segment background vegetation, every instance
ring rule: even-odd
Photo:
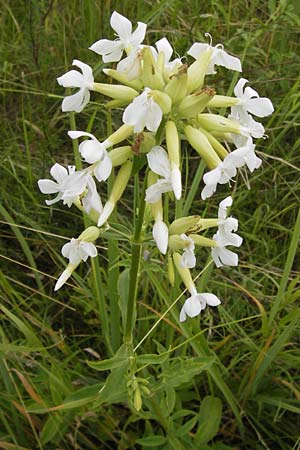
[[[300,229],[299,124],[300,108],[299,79],[300,57],[300,6],[298,1],[194,0],[111,1],[97,0],[1,0],[0,118],[1,134],[0,277],[1,313],[0,340],[0,449],[115,449],[166,448],[231,450],[244,449],[300,450],[299,276],[299,256],[296,252]],[[93,370],[85,361],[99,361],[112,355],[120,345],[120,330],[111,328],[110,318],[126,278],[128,245],[121,235],[132,231],[132,185],[119,208],[118,220],[124,227],[108,234],[99,250],[101,256],[92,268],[82,267],[70,283],[57,294],[53,293],[54,280],[62,270],[64,262],[59,251],[65,240],[77,235],[83,227],[82,217],[76,210],[61,206],[47,207],[37,187],[37,179],[48,177],[49,167],[56,161],[66,165],[74,163],[74,151],[66,133],[76,123],[78,129],[84,129],[93,122],[93,132],[99,137],[106,135],[108,113],[100,103],[96,112],[93,104],[76,117],[61,113],[62,90],[55,79],[70,68],[73,59],[79,59],[95,67],[96,80],[104,80],[100,59],[87,48],[101,37],[112,37],[108,19],[115,9],[134,22],[147,22],[150,41],[166,36],[181,56],[195,40],[204,40],[204,32],[210,32],[214,43],[224,43],[225,49],[243,59],[243,75],[260,94],[272,98],[276,112],[264,123],[269,139],[259,141],[257,146],[264,165],[248,179],[242,172],[234,186],[235,198],[233,213],[239,220],[244,243],[239,251],[240,267],[212,271],[210,266],[199,279],[202,288],[216,293],[224,301],[221,306],[184,325],[178,323],[178,312],[183,299],[157,324],[158,319],[181,292],[179,285],[170,290],[159,254],[152,251],[143,264],[140,283],[136,344],[140,355],[158,353],[157,365],[141,358],[140,376],[148,380],[152,395],[144,397],[144,407],[138,414],[125,398],[113,396],[124,377],[122,371],[113,379],[104,404],[96,397],[109,372]],[[219,69],[220,91],[232,90],[230,74]],[[224,198],[225,187],[210,202],[207,213],[215,212],[220,199]],[[190,212],[199,212],[204,207],[197,192]],[[196,157],[189,178],[195,178],[199,161]],[[142,343],[143,338],[156,322],[156,327]],[[207,264],[205,252],[201,263]]]

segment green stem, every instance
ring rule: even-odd
[[[124,339],[124,343],[132,343],[132,331],[134,323],[135,317],[136,300],[137,290],[137,283],[141,253],[142,246],[141,239],[141,233],[143,222],[145,207],[145,192],[147,176],[145,176],[143,189],[140,196],[140,204],[139,209],[138,218],[135,225],[135,229],[132,244],[132,251],[131,262],[130,275],[129,288],[126,321]]]

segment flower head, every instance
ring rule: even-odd
[[[155,173],[163,178],[159,179],[156,183],[151,185],[146,191],[146,196],[145,200],[149,203],[155,203],[160,200],[162,194],[168,192],[173,192],[173,185],[171,177],[172,173],[171,167],[167,152],[163,148],[159,146],[155,146],[147,155],[148,163],[151,170]],[[176,190],[175,194],[178,192]]]
[[[218,306],[221,302],[217,296],[213,294],[209,293],[197,293],[195,287],[191,287],[190,290],[191,295],[185,302],[181,310],[179,320],[181,322],[185,321],[187,316],[191,317],[191,318],[195,317],[200,314],[202,310],[206,309],[206,305],[213,306]]]
[[[72,65],[73,65],[81,69],[82,73],[81,75],[77,70],[72,70],[66,73],[57,79],[60,86],[67,87],[76,87],[80,88],[78,92],[70,96],[65,97],[62,103],[62,111],[72,111],[81,112],[89,101],[90,97],[90,90],[93,90],[94,79],[91,67],[84,63],[78,60],[73,60]]]
[[[248,120],[249,113],[259,117],[264,117],[269,115],[273,113],[274,109],[271,101],[267,98],[260,98],[258,93],[250,87],[245,88],[245,84],[249,81],[241,77],[234,89],[234,93],[240,101],[239,103],[231,108],[231,113],[234,117],[238,117],[246,123]]]
[[[146,87],[142,94],[135,98],[132,103],[129,104],[124,111],[123,116],[123,122],[127,125],[134,126],[134,132],[138,133],[143,131],[145,127],[150,131],[154,132],[157,131],[162,119],[162,111],[159,105],[153,100],[151,93],[152,92],[150,88]]]
[[[140,22],[139,21],[136,29],[132,34],[132,24],[128,19],[115,11],[114,11],[111,17],[110,22],[111,26],[119,38],[113,41],[112,40],[102,39],[96,42],[89,48],[93,51],[102,56],[104,63],[120,61],[124,50],[129,54],[134,50],[138,49],[145,36],[147,24]]]
[[[99,182],[107,180],[111,173],[112,167],[112,162],[106,150],[112,144],[107,140],[102,143],[99,142],[93,134],[85,132],[79,131],[69,131],[68,134],[71,139],[75,139],[83,136],[87,136],[91,138],[91,139],[83,141],[79,146],[79,151],[87,163],[94,165],[94,171],[95,176]]]
[[[56,163],[51,167],[50,172],[55,181],[47,179],[39,179],[38,184],[40,191],[44,194],[48,194],[59,193],[54,199],[50,200],[46,200],[46,205],[51,205],[63,199],[63,204],[67,204],[69,208],[80,195],[84,192],[87,182],[87,174],[83,171],[75,171],[75,166],[68,166],[68,169]]]
[[[212,52],[210,62],[206,74],[214,74],[216,73],[214,65],[219,65],[232,70],[241,72],[242,70],[240,59],[230,55],[226,52],[221,44],[219,44],[214,47],[210,44],[202,43],[194,43],[187,53],[196,59],[200,57],[200,55],[210,49]]]

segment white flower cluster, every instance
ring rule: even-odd
[[[264,117],[274,112],[270,99],[260,97],[254,89],[245,86],[248,81],[241,77],[234,89],[234,97],[217,94],[215,86],[207,84],[206,76],[216,74],[217,65],[238,72],[242,71],[241,63],[238,58],[228,54],[220,44],[194,43],[186,53],[194,59],[189,66],[180,57],[172,60],[173,50],[166,37],[161,39],[153,46],[143,45],[147,26],[140,21],[133,32],[131,21],[114,11],[109,22],[117,37],[113,40],[101,39],[90,46],[91,50],[101,56],[104,63],[117,63],[115,68],[104,69],[104,73],[114,79],[117,84],[95,82],[91,67],[75,59],[72,64],[82,71],[72,70],[56,79],[62,87],[79,88],[77,92],[64,98],[61,110],[81,112],[90,101],[90,90],[111,98],[107,106],[122,109],[122,126],[101,142],[92,133],[72,130],[67,133],[71,139],[85,138],[78,147],[85,167],[77,172],[73,166],[65,168],[56,163],[49,172],[54,180],[42,179],[38,182],[41,192],[45,194],[57,194],[55,199],[45,201],[49,206],[61,200],[69,207],[73,204],[83,211],[100,227],[106,223],[125,189],[130,177],[134,158],[146,152],[149,170],[145,200],[154,220],[153,237],[160,252],[169,255],[191,295],[182,308],[180,320],[198,315],[206,305],[215,306],[221,302],[215,295],[207,293],[198,294],[191,278],[189,269],[196,267],[195,247],[199,246],[210,247],[212,257],[217,267],[238,265],[238,256],[227,246],[240,247],[243,239],[237,235],[238,220],[228,216],[227,210],[232,204],[231,195],[221,201],[217,218],[203,219],[199,216],[175,217],[171,225],[163,207],[162,195],[167,193],[171,200],[179,201],[182,197],[181,167],[181,139],[185,139],[203,160],[209,169],[203,177],[202,201],[212,196],[216,190],[218,184],[228,184],[237,173],[238,169],[245,166],[252,172],[260,167],[262,161],[256,155],[253,139],[263,137],[265,130],[261,123],[255,121],[253,116]],[[62,254],[69,259],[69,266],[59,279],[56,290],[62,285],[81,261],[96,256],[97,252],[93,242],[98,236],[96,232],[88,233],[86,229],[79,237],[63,247]],[[110,194],[104,207],[98,191],[98,183],[104,182],[110,177],[113,167],[120,167]],[[211,240],[200,233],[210,227],[218,227]],[[217,110],[231,108],[227,117],[219,114]]]

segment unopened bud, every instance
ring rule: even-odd
[[[164,90],[165,93],[168,94],[174,104],[180,102],[187,94],[188,79],[187,70],[187,65],[183,64],[179,68],[176,74],[173,74],[170,76],[170,80],[167,84]]]
[[[193,216],[182,217],[173,221],[169,227],[170,236],[171,235],[177,234],[178,235],[186,233],[189,229],[193,228],[198,222],[201,216],[195,215]]]
[[[224,133],[235,133],[240,134],[240,128],[241,128],[240,124],[232,119],[226,118],[220,115],[214,114],[205,113],[197,115],[197,120],[201,127],[202,127],[208,131],[216,131]]]
[[[208,106],[211,107],[218,107],[222,108],[225,107],[225,108],[234,106],[240,103],[240,99],[234,97],[219,95],[215,95],[210,101]]]
[[[170,97],[167,94],[157,90],[152,90],[151,95],[153,99],[160,107],[163,113],[163,114],[167,114],[170,112],[172,105],[172,101]]]
[[[207,49],[205,52],[201,53],[201,55],[189,66],[188,71],[188,94],[202,87],[204,83],[204,79],[211,59],[212,51],[211,49]]]
[[[109,156],[112,162],[113,167],[119,166],[125,163],[130,156],[132,156],[132,150],[130,146],[122,146],[113,149],[109,152]]]
[[[150,47],[145,47],[143,50],[143,66],[142,77],[144,86],[148,87],[151,89],[162,89],[164,85],[163,75],[159,72]]]
[[[186,126],[184,131],[188,141],[190,144],[204,160],[210,170],[216,168],[220,164],[221,160],[209,142],[206,136],[199,130],[192,127],[188,125]]]
[[[133,129],[134,127],[129,125],[123,124],[120,128],[107,138],[107,142],[108,140],[111,144],[112,145],[116,145],[125,140],[133,134]]]
[[[178,272],[187,289],[189,290],[193,289],[193,286],[195,289],[195,286],[191,276],[190,270],[186,268],[181,267],[181,257],[179,253],[174,253],[173,255],[173,259],[176,269]]]
[[[175,280],[175,275],[173,261],[171,256],[168,256],[168,278],[171,285],[172,286],[174,286]]]
[[[226,149],[219,141],[219,140],[210,133],[207,131],[201,128],[200,130],[207,138],[209,142],[212,146],[218,155],[222,160],[228,155],[228,151]]]
[[[182,100],[178,106],[177,110],[181,117],[185,118],[189,118],[194,117],[201,113],[209,103],[211,99],[215,94],[215,90],[211,88],[206,87],[200,91],[193,94],[189,95]]]
[[[196,245],[207,247],[215,247],[216,245],[216,241],[213,240],[197,234],[190,234],[190,238],[193,240]]]

